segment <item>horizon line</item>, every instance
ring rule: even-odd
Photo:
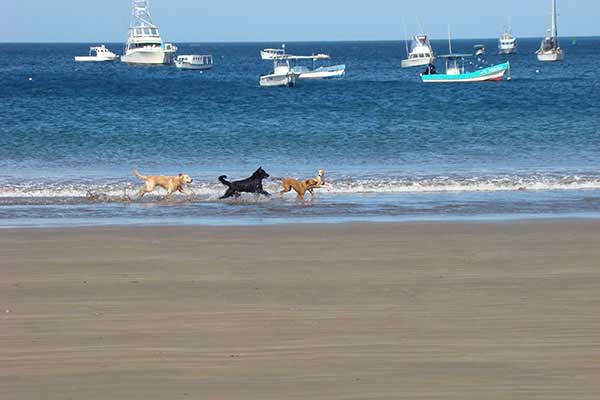
[[[362,42],[404,42],[406,39],[364,39],[342,40],[338,39],[330,40],[252,40],[238,40],[196,41],[165,41],[169,43],[173,42],[180,43],[228,44],[279,43],[339,43]],[[94,41],[0,41],[0,44],[84,44],[104,42],[105,43],[126,43],[128,40],[120,41],[104,41],[100,40]],[[497,40],[497,37],[461,37],[457,38],[452,38],[453,41],[458,40]],[[600,38],[600,35],[587,35],[583,36],[571,35],[562,35],[563,38]],[[517,35],[516,39],[541,39],[541,36],[526,36],[518,37]],[[430,38],[430,40],[448,40],[448,38]]]

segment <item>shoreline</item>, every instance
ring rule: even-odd
[[[156,218],[157,222],[142,222],[102,223],[93,222],[86,224],[67,223],[61,224],[0,226],[0,231],[63,230],[125,229],[213,229],[248,229],[298,226],[299,227],[339,226],[359,225],[371,226],[380,225],[402,225],[406,226],[433,225],[487,225],[557,223],[591,222],[600,222],[600,213],[577,214],[528,216],[513,215],[505,216],[484,216],[462,217],[451,216],[443,218],[436,217],[426,218],[398,218],[380,219],[367,217],[363,220],[350,217],[346,219],[341,217],[303,219],[285,218],[266,218],[258,222],[253,220],[259,218],[248,218],[246,223],[240,223],[238,217],[236,222],[232,222],[232,219],[219,220],[215,218],[215,222],[192,222],[172,223],[173,218],[163,218],[168,222],[161,222]]]
[[[0,390],[7,400],[30,398],[60,399],[69,398],[185,399],[195,397],[210,399],[351,399],[503,399],[592,400],[600,388],[598,377],[600,286],[600,221],[552,221],[511,223],[326,224],[249,227],[133,227],[0,230],[0,362]]]

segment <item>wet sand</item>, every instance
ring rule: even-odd
[[[0,397],[4,400],[53,399],[313,399],[599,399],[600,393],[600,221],[540,221],[507,223],[354,224],[216,228],[202,227],[89,228],[0,230]]]

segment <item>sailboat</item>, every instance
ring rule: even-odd
[[[163,43],[158,27],[152,22],[149,12],[149,0],[132,0],[132,6],[133,12],[131,25],[129,29],[129,35],[121,61],[130,64],[145,64],[147,65],[170,64],[172,56],[177,50],[177,47],[169,43]]]
[[[540,49],[536,52],[538,61],[545,62],[552,62],[564,60],[564,50],[560,48],[557,30],[557,19],[556,0],[552,0],[552,26],[541,43]]]

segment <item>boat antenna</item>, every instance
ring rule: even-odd
[[[452,54],[451,37],[450,32],[450,26],[448,23],[448,38],[449,50],[449,54]]]
[[[409,53],[408,40],[407,29],[406,24],[403,16],[402,18],[402,23],[404,27],[404,32],[405,40],[406,52],[408,58]]]
[[[420,19],[417,15],[417,22],[421,31],[421,34],[425,34],[425,32],[423,24],[422,24]]]

